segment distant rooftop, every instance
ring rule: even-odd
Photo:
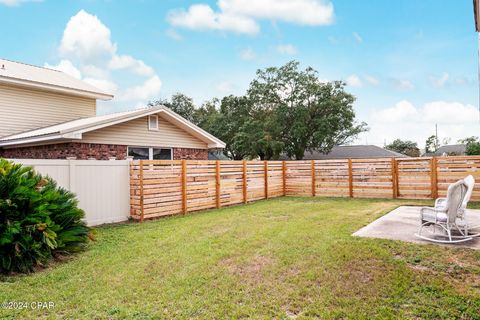
[[[466,145],[464,144],[456,144],[454,145],[449,145],[441,146],[435,153],[435,155],[439,155],[440,156],[444,154],[448,155],[450,154],[461,155],[465,154],[466,150]]]
[[[401,157],[404,158],[408,157],[408,156],[373,145],[354,145],[350,146],[337,146],[333,147],[330,153],[326,154],[316,151],[311,152],[307,151],[304,155],[304,160],[311,160],[334,159],[347,159],[382,158],[397,158]]]
[[[104,100],[110,100],[114,96],[105,92],[81,80],[67,74],[61,71],[51,69],[8,60],[4,59],[0,59],[0,83],[12,85],[28,87],[43,90],[58,92]]]

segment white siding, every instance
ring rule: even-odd
[[[163,119],[160,113],[158,119],[159,123],[159,127],[158,131],[152,131],[148,130],[148,117],[144,117],[124,123],[111,126],[83,134],[82,142],[106,144],[114,144],[136,146],[150,146],[169,147],[192,148],[204,149],[209,148],[207,144],[164,119]]]
[[[96,116],[96,99],[84,98],[17,87],[0,85],[0,137],[25,131],[39,128],[84,117]]]
[[[32,166],[41,174],[50,176],[61,186],[73,192],[77,195],[79,202],[79,207],[85,211],[87,224],[92,226],[96,225],[123,221],[127,220],[130,214],[129,166],[130,162],[126,160],[107,161],[87,160],[50,160],[28,159],[15,159],[14,162]]]

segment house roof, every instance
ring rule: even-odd
[[[304,160],[311,160],[334,159],[352,159],[377,158],[408,157],[408,156],[389,150],[373,145],[355,145],[351,146],[337,146],[333,147],[331,151],[327,154],[322,153],[317,151],[306,151],[304,155]]]
[[[81,80],[60,71],[26,64],[3,59],[0,59],[0,83],[26,87],[50,91],[103,100],[109,100],[113,98],[113,95],[106,93],[91,85]]]
[[[129,121],[150,115],[159,113],[163,115],[165,119],[206,143],[207,143],[209,148],[225,148],[225,143],[202,129],[183,118],[165,106],[148,108],[100,116],[79,119],[46,127],[28,131],[0,138],[0,146],[10,146],[52,141],[55,140],[78,140],[82,139],[82,134],[88,132]]]
[[[439,147],[439,148],[435,153],[435,155],[452,154],[463,155],[466,151],[466,145],[464,144],[456,144],[454,145],[446,145]]]

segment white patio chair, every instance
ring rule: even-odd
[[[465,197],[459,210],[459,216],[464,216],[466,213],[468,203],[472,195],[475,183],[475,178],[471,175],[470,175],[463,179],[468,188]],[[446,198],[437,198],[435,202],[435,208],[445,208]]]
[[[468,203],[472,195],[474,189],[475,183],[474,176],[470,175],[463,179],[468,188],[464,199],[460,208],[458,212],[458,218],[464,226],[464,234],[471,237],[475,237],[480,236],[480,225],[472,225],[469,223],[468,216],[469,214],[467,208]],[[440,209],[445,207],[446,202],[446,198],[438,198],[435,202],[435,208]]]
[[[467,183],[462,179],[449,186],[447,193],[447,198],[442,201],[438,201],[438,206],[434,207],[422,207],[420,213],[421,225],[416,236],[425,240],[440,243],[458,243],[468,241],[474,239],[468,233],[468,226],[464,218],[465,214],[462,208],[464,200],[467,195],[468,187]],[[425,236],[423,233],[426,228],[430,228],[434,231]],[[438,226],[441,231],[439,234],[435,231]]]

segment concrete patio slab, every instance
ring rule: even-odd
[[[353,236],[398,240],[410,242],[429,244],[434,243],[415,237],[415,233],[417,233],[419,228],[419,216],[421,207],[413,206],[401,206],[392,211],[353,233]],[[456,244],[441,244],[443,245],[453,247],[465,247],[480,250],[480,237],[467,242]],[[468,216],[469,222],[473,225],[480,225],[480,210],[476,210],[468,209]]]

